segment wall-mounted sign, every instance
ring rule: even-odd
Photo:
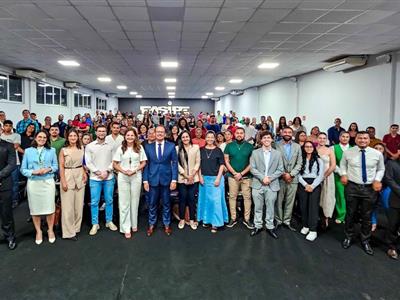
[[[180,113],[190,112],[190,106],[140,106],[140,109],[142,113],[148,111],[152,112],[155,111],[158,113],[165,114],[169,112],[169,113],[173,113],[175,114],[179,112]]]

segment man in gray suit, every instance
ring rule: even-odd
[[[275,230],[274,222],[275,210],[274,208],[280,186],[279,182],[279,178],[283,173],[283,163],[282,156],[280,152],[272,148],[273,137],[271,133],[265,131],[260,134],[260,140],[263,146],[253,152],[250,158],[250,171],[254,177],[252,183],[252,193],[254,204],[254,208],[255,212],[254,219],[255,228],[251,231],[250,235],[254,236],[262,231],[263,221],[262,222],[264,202],[266,206],[265,218],[267,233],[277,240],[278,236]]]
[[[282,154],[284,170],[280,182],[280,190],[278,196],[276,215],[275,218],[277,227],[283,224],[293,231],[297,230],[291,226],[291,219],[298,183],[298,175],[301,169],[302,163],[302,154],[300,145],[292,141],[293,131],[291,127],[285,127],[282,131],[283,140],[276,145],[276,149]]]

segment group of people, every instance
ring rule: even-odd
[[[160,211],[165,235],[171,235],[173,210],[171,191],[178,190],[178,229],[188,226],[195,231],[200,223],[214,234],[223,226],[231,228],[239,223],[238,203],[243,203],[243,225],[249,229],[252,237],[264,230],[274,239],[278,239],[278,227],[285,227],[293,231],[300,231],[308,241],[314,241],[320,231],[335,223],[344,223],[345,238],[342,243],[343,248],[348,249],[356,239],[356,224],[360,221],[361,246],[366,253],[372,255],[374,251],[370,245],[371,233],[379,223],[378,208],[383,207],[388,223],[384,231],[388,257],[397,259],[397,242],[400,220],[400,137],[397,124],[391,125],[389,133],[379,141],[372,126],[360,131],[356,123],[351,123],[348,130],[341,127],[341,120],[337,118],[334,125],[324,133],[315,125],[308,134],[299,116],[288,122],[282,116],[276,126],[271,117],[262,117],[259,124],[255,118],[244,117],[240,122],[234,111],[228,114],[210,113],[173,115],[148,112],[136,116],[132,113],[98,114],[93,119],[88,115],[75,117],[71,124],[64,123],[62,114],[53,125],[48,118],[42,126],[29,111],[23,110],[23,119],[16,124],[6,118],[4,112],[0,112],[1,137],[0,148],[0,204],[2,227],[10,249],[15,249],[16,243],[12,206],[16,207],[20,201],[19,173],[27,178],[26,189],[30,212],[36,232],[35,242],[39,245],[43,242],[41,218],[46,215],[48,241],[53,244],[56,240],[54,229],[57,187],[60,195],[62,235],[64,239],[76,240],[81,227],[85,197],[90,199],[91,224],[90,235],[96,235],[100,228],[99,205],[104,199],[105,211],[105,227],[113,231],[119,230],[128,240],[138,231],[139,204],[143,194],[148,211],[148,226],[146,234],[151,237],[156,231]],[[114,224],[114,189],[118,195],[119,227]],[[295,218],[301,226],[296,229]]]

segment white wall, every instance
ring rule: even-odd
[[[364,129],[370,125],[377,127],[377,136],[382,136],[386,133],[391,122],[390,114],[392,78],[392,64],[381,64],[347,73],[340,72],[336,73],[321,71],[315,72],[298,77],[297,81],[285,79],[260,87],[256,93],[245,91],[245,95],[240,97],[226,96],[216,103],[216,110],[220,109],[223,112],[236,111],[239,116],[251,116],[270,115],[277,121],[282,114],[291,120],[295,116],[305,117],[304,125],[310,130],[312,126],[318,125],[322,131],[326,131],[333,123],[334,118],[341,117],[343,122],[342,126],[347,129],[349,123],[354,121],[358,123],[360,129]],[[399,124],[400,118],[400,67],[397,67],[396,90],[395,122]]]
[[[87,94],[91,95],[91,109],[80,107],[74,107],[74,94],[72,89],[67,89],[67,106],[40,104],[36,103],[36,81],[28,79],[23,79],[22,103],[3,100],[0,100],[0,110],[5,111],[7,118],[12,120],[16,124],[22,117],[22,109],[28,109],[32,112],[36,113],[40,122],[43,123],[46,116],[50,116],[55,123],[59,114],[64,114],[64,120],[72,119],[77,114],[89,113],[93,116],[96,112],[96,97],[100,97],[103,99],[107,99],[107,111],[111,110],[115,113],[118,109],[118,99],[113,97],[107,97],[104,93],[83,87],[80,87],[78,91],[82,94]],[[46,83],[59,87],[63,87],[63,82],[61,81],[50,78],[46,78]],[[0,65],[0,73],[11,75],[14,70]]]

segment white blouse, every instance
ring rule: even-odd
[[[147,157],[143,147],[141,145],[140,147],[140,151],[139,153],[135,152],[132,148],[128,148],[123,154],[122,147],[121,145],[120,147],[118,147],[115,154],[113,158],[114,161],[119,162],[120,162],[121,167],[125,170],[130,170],[134,171],[138,169],[140,162],[145,161],[147,161]]]

